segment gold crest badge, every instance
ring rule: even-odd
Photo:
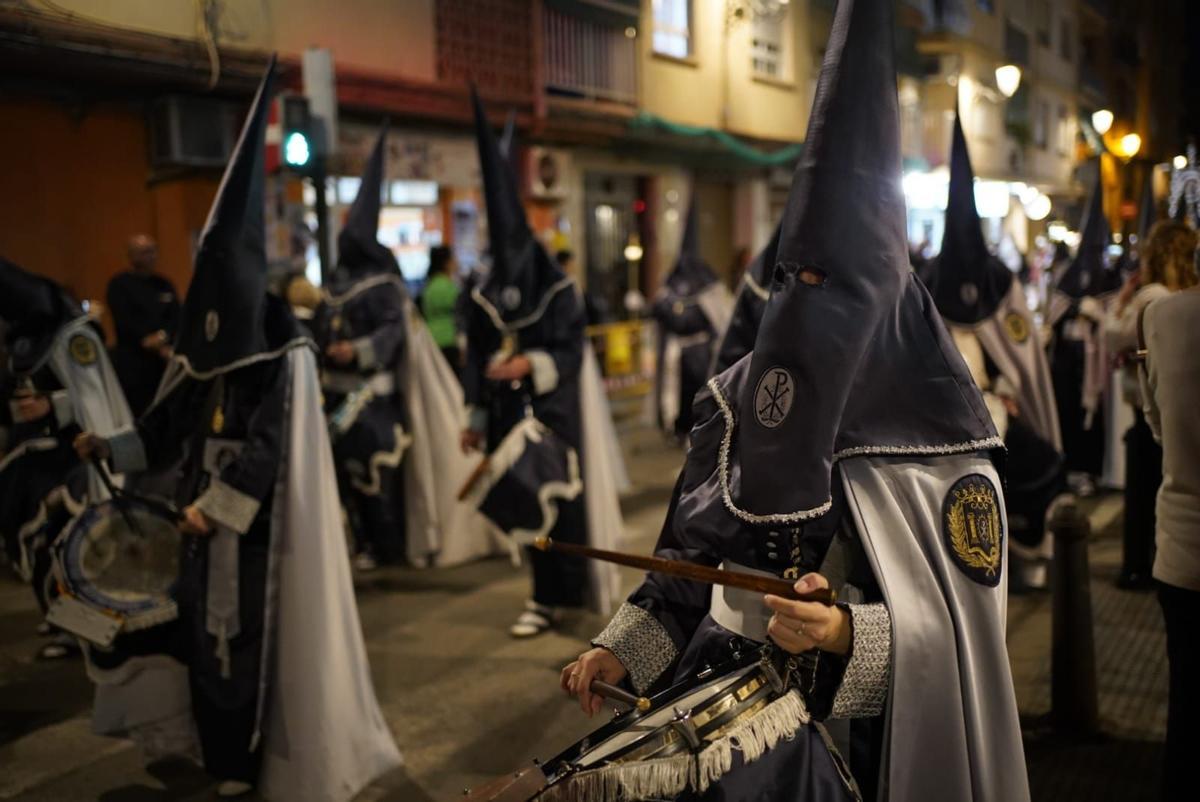
[[[88,337],[83,334],[77,334],[69,340],[68,345],[69,352],[73,360],[78,364],[84,366],[88,366],[94,364],[97,359],[97,351],[95,343]]]
[[[994,588],[1000,582],[1004,541],[1004,528],[997,491],[990,479],[980,474],[971,474],[957,481],[947,495],[943,505],[943,535],[956,564],[970,579]]]
[[[1008,335],[1015,343],[1020,344],[1024,343],[1028,339],[1030,332],[1027,320],[1017,312],[1010,312],[1006,317],[1004,321],[1005,329]]]

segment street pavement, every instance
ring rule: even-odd
[[[452,800],[467,788],[558,752],[600,725],[603,719],[588,720],[558,689],[558,670],[582,650],[605,622],[592,614],[577,614],[557,631],[532,640],[514,641],[505,634],[528,592],[527,574],[504,559],[494,559],[445,570],[385,569],[357,578],[359,603],[377,694],[405,758],[405,766],[363,791],[358,802]],[[1153,595],[1120,592],[1111,586],[1120,557],[1120,499],[1111,495],[1085,502],[1095,531],[1091,545],[1092,594],[1103,735],[1083,742],[1056,734],[1047,721],[1050,703],[1050,594],[1012,595],[1009,608],[1009,644],[1035,800],[1147,800],[1157,798],[1157,774],[1165,722],[1166,664],[1161,621]],[[35,662],[37,611],[27,587],[0,580],[0,800],[132,802],[198,801],[216,798],[211,783],[199,769],[178,763],[145,768],[132,745],[90,734],[88,719],[91,689],[79,662]],[[623,499],[629,550],[650,551],[683,455],[652,432],[634,429],[621,436],[635,488]],[[639,576],[631,570],[622,574],[631,589]]]

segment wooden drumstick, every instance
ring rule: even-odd
[[[818,602],[830,606],[836,603],[837,595],[833,589],[824,588],[801,594],[794,590],[793,582],[783,579],[721,569],[688,562],[597,549],[577,544],[559,542],[545,536],[535,539],[533,546],[544,551],[554,551],[627,566],[711,584],[733,587],[777,596],[794,601]]]
[[[620,688],[593,678],[589,686],[591,692],[606,699],[623,703],[632,708],[644,713],[651,705],[649,698],[636,696]]]
[[[490,465],[490,459],[485,457],[477,466],[461,487],[457,496],[458,501],[464,501],[469,494],[476,483],[481,479],[488,469]]]

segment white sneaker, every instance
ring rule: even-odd
[[[217,788],[217,795],[222,798],[232,798],[242,796],[249,793],[253,790],[253,786],[249,783],[235,780],[225,780],[220,783]]]
[[[552,628],[558,617],[553,608],[540,605],[532,601],[526,601],[526,610],[522,612],[514,624],[510,626],[509,633],[513,638],[527,638],[536,636]]]

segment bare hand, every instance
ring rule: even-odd
[[[326,356],[337,365],[348,365],[355,359],[355,353],[353,345],[348,341],[342,340],[330,344],[326,349]]]
[[[142,338],[141,344],[144,349],[160,353],[160,349],[167,344],[167,336],[164,330],[158,330],[149,334]]]
[[[531,373],[532,367],[528,358],[523,355],[515,355],[506,361],[489,366],[485,372],[485,377],[490,380],[499,381],[510,381],[523,379]]]
[[[91,432],[83,432],[76,436],[73,442],[73,446],[80,459],[86,463],[94,459],[106,459],[111,456],[111,448],[105,439]]]
[[[483,433],[468,429],[464,429],[460,436],[460,448],[464,454],[468,454],[472,452],[481,450],[484,438]]]
[[[592,681],[597,680],[614,685],[620,683],[627,675],[627,671],[618,658],[606,648],[596,647],[584,653],[575,661],[565,666],[560,675],[560,685],[565,692],[578,698],[581,709],[590,717],[596,714],[603,708],[604,698],[591,692],[590,687]]]
[[[851,629],[848,612],[837,606],[829,606],[816,602],[795,601],[772,595],[766,595],[764,599],[767,606],[775,612],[768,625],[768,633],[774,642],[786,651],[796,655],[814,648],[844,656],[849,652],[851,641]],[[816,573],[809,573],[799,579],[793,586],[798,593],[808,593],[821,588],[828,588],[829,584],[826,578]]]
[[[214,527],[210,520],[196,505],[192,504],[184,508],[181,515],[180,530],[185,534],[195,536],[206,536],[212,534]]]
[[[47,416],[51,410],[51,404],[48,398],[43,395],[30,394],[16,397],[16,412],[20,422],[26,423],[39,420]]]
[[[1118,309],[1122,309],[1129,303],[1140,286],[1141,280],[1140,271],[1136,271],[1127,278],[1117,298]]]

